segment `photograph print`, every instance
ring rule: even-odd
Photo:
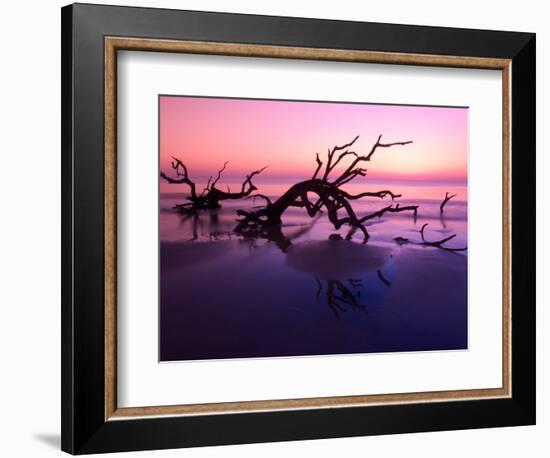
[[[468,349],[468,258],[467,215],[468,107],[434,106],[159,95],[159,202],[160,362],[377,353],[462,350]]]

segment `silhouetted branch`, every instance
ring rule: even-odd
[[[358,176],[365,176],[367,170],[357,166],[362,162],[369,162],[377,149],[378,148],[387,148],[398,145],[403,146],[412,143],[412,140],[403,142],[383,143],[380,142],[382,135],[380,135],[367,156],[360,156],[354,153],[350,153],[355,156],[355,160],[351,162],[345,171],[337,178],[332,183],[342,185],[352,180]]]
[[[412,241],[407,238],[399,237],[394,238],[395,242],[401,245],[410,243],[413,244],[433,247],[452,252],[457,252],[466,251],[468,247],[460,248],[453,248],[442,246],[447,242],[455,238],[456,234],[451,235],[442,239],[434,241],[428,241],[425,237],[425,228],[429,225],[426,222],[422,227],[420,231],[421,237],[422,240],[420,242]]]
[[[364,192],[356,195],[352,195],[344,191],[341,191],[346,198],[352,200],[359,199],[365,197],[377,197],[382,199],[389,195],[392,200],[403,196],[400,194],[395,194],[388,190],[382,190],[384,191],[372,192]]]
[[[271,199],[267,196],[262,194],[257,193],[255,194],[250,195],[246,198],[248,199],[252,198],[254,201],[256,198],[260,198],[265,200],[267,205],[271,205],[272,203]]]
[[[222,174],[224,170],[225,170],[228,163],[228,161],[226,161],[223,166],[218,172],[216,179],[212,182],[210,186],[213,187],[214,187],[221,177]]]
[[[312,177],[312,179],[316,179],[317,175],[321,168],[323,164],[319,157],[319,156],[318,152],[316,155],[316,159],[317,167]]]
[[[172,157],[171,167],[175,170],[176,178],[172,178],[168,176],[163,172],[159,175],[169,183],[174,184],[187,184],[190,188],[191,196],[196,198],[196,191],[195,184],[189,177],[187,168],[178,158]]]
[[[453,198],[456,197],[456,194],[452,195],[449,195],[449,194],[447,191],[444,199],[440,205],[440,213],[443,213],[444,207],[447,203],[449,201]]]
[[[334,155],[337,151],[345,150],[354,144],[360,136],[356,136],[352,141],[344,145],[340,146],[334,146],[333,149],[328,151],[327,158],[327,162],[324,175],[323,176],[323,180],[326,180],[330,173],[334,168],[345,156],[350,155],[355,155],[355,153],[346,151],[339,156],[337,160],[334,164],[332,162]]]
[[[400,204],[398,204],[394,207],[391,205],[382,209],[372,213],[363,217],[359,221],[361,223],[373,218],[380,217],[387,212],[392,213],[396,213],[404,211],[412,211],[415,218],[417,215],[418,206],[414,205],[410,206],[400,207]]]
[[[380,147],[382,148],[386,148],[394,146],[399,145],[403,146],[412,143],[412,140],[408,141],[400,142],[387,143],[387,144],[380,143],[381,137],[382,139],[382,134],[380,134],[375,144],[372,148],[369,154],[365,160],[370,161],[370,159],[376,150],[376,149]]]

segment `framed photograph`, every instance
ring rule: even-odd
[[[77,4],[62,8],[62,449],[75,454],[535,424],[535,34],[525,33]]]

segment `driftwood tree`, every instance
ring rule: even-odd
[[[225,162],[223,166],[217,173],[216,177],[210,176],[204,189],[199,193],[195,182],[190,178],[187,166],[179,159],[172,157],[171,166],[176,175],[172,177],[163,172],[160,173],[161,178],[172,184],[184,184],[188,186],[190,194],[187,198],[188,202],[176,205],[176,209],[183,213],[195,213],[197,210],[221,208],[220,201],[240,199],[248,196],[257,189],[252,180],[254,176],[262,172],[266,167],[252,172],[246,176],[238,192],[231,192],[229,187],[226,192],[216,187],[229,162]]]
[[[350,150],[359,137],[358,135],[349,143],[329,149],[325,164],[317,153],[316,160],[316,168],[311,178],[293,185],[284,194],[274,201],[262,194],[254,194],[253,197],[264,199],[265,205],[254,211],[238,210],[238,214],[241,218],[236,228],[237,232],[248,232],[261,231],[263,227],[282,224],[282,216],[289,207],[297,207],[304,208],[310,217],[314,217],[324,209],[334,227],[338,229],[344,225],[349,225],[351,229],[347,236],[349,240],[356,230],[363,232],[364,242],[368,241],[369,235],[365,223],[374,218],[378,218],[387,213],[394,213],[406,211],[411,211],[416,218],[418,206],[403,206],[390,204],[374,212],[361,216],[357,215],[352,204],[356,200],[368,197],[384,198],[389,197],[393,200],[402,196],[387,190],[352,194],[343,189],[344,185],[351,182],[358,177],[364,177],[367,171],[364,167],[364,163],[370,162],[375,152],[380,148],[387,148],[398,145],[404,146],[413,142],[407,141],[388,143],[381,143],[381,134],[367,155],[360,155]]]

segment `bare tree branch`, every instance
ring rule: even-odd
[[[369,162],[376,149],[380,147],[382,148],[386,148],[394,146],[399,145],[403,146],[412,143],[412,140],[408,141],[400,142],[386,143],[388,144],[381,143],[380,141],[382,137],[382,134],[380,134],[377,140],[377,141],[372,148],[366,159]]]
[[[345,152],[340,155],[335,164],[331,164],[335,153],[338,151],[344,150],[352,146],[357,140],[360,136],[356,136],[352,141],[344,145],[340,146],[334,146],[333,149],[328,151],[326,169],[325,167],[325,172],[323,176],[323,180],[326,180],[330,173],[334,168],[341,160],[344,156],[351,154],[356,154],[352,152]]]
[[[171,167],[175,170],[176,174],[176,178],[172,178],[168,176],[163,172],[159,175],[169,183],[174,184],[187,184],[190,188],[191,195],[194,199],[196,196],[196,189],[195,184],[189,177],[188,171],[186,166],[178,158],[172,157]]]
[[[315,179],[317,176],[323,164],[319,157],[319,156],[318,152],[316,155],[316,159],[317,167],[312,177],[312,179]]]
[[[393,201],[395,199],[403,196],[400,194],[395,194],[389,190],[385,190],[374,192],[364,192],[359,194],[353,195],[341,190],[342,194],[348,199],[353,200],[360,199],[364,197],[377,197],[382,199],[389,195]]]
[[[390,205],[377,211],[363,217],[359,221],[361,223],[373,218],[380,217],[385,213],[396,213],[406,211],[412,211],[414,216],[417,217],[418,206],[410,206],[400,207],[400,204],[398,204],[394,207]]]
[[[444,199],[440,205],[440,213],[443,213],[444,207],[447,203],[449,201],[453,198],[456,197],[456,194],[450,195],[449,194],[447,191]]]
[[[458,248],[454,248],[442,246],[447,242],[455,238],[456,234],[451,235],[442,239],[434,241],[428,241],[425,237],[425,228],[429,225],[426,223],[421,227],[420,232],[422,241],[418,242],[409,240],[408,238],[398,237],[394,238],[395,242],[401,245],[410,243],[413,244],[433,247],[452,252],[457,252],[466,251],[468,247]]]
[[[386,143],[380,143],[382,136],[380,134],[376,142],[372,147],[371,150],[367,156],[360,156],[354,153],[355,159],[349,165],[345,171],[338,177],[333,181],[333,184],[338,184],[340,185],[346,182],[351,181],[348,178],[352,179],[359,175],[364,176],[366,173],[366,169],[357,167],[359,163],[364,162],[369,162],[377,149],[378,148],[387,148],[398,145],[403,146],[412,143],[412,140],[400,142]]]
[[[257,193],[255,194],[249,195],[249,196],[245,198],[250,199],[251,197],[254,201],[256,198],[260,198],[265,200],[267,205],[271,205],[272,203],[271,199],[267,196],[262,194]]]
[[[218,172],[216,179],[211,183],[211,187],[214,187],[221,177],[221,175],[226,168],[228,161],[226,161],[223,166]]]

